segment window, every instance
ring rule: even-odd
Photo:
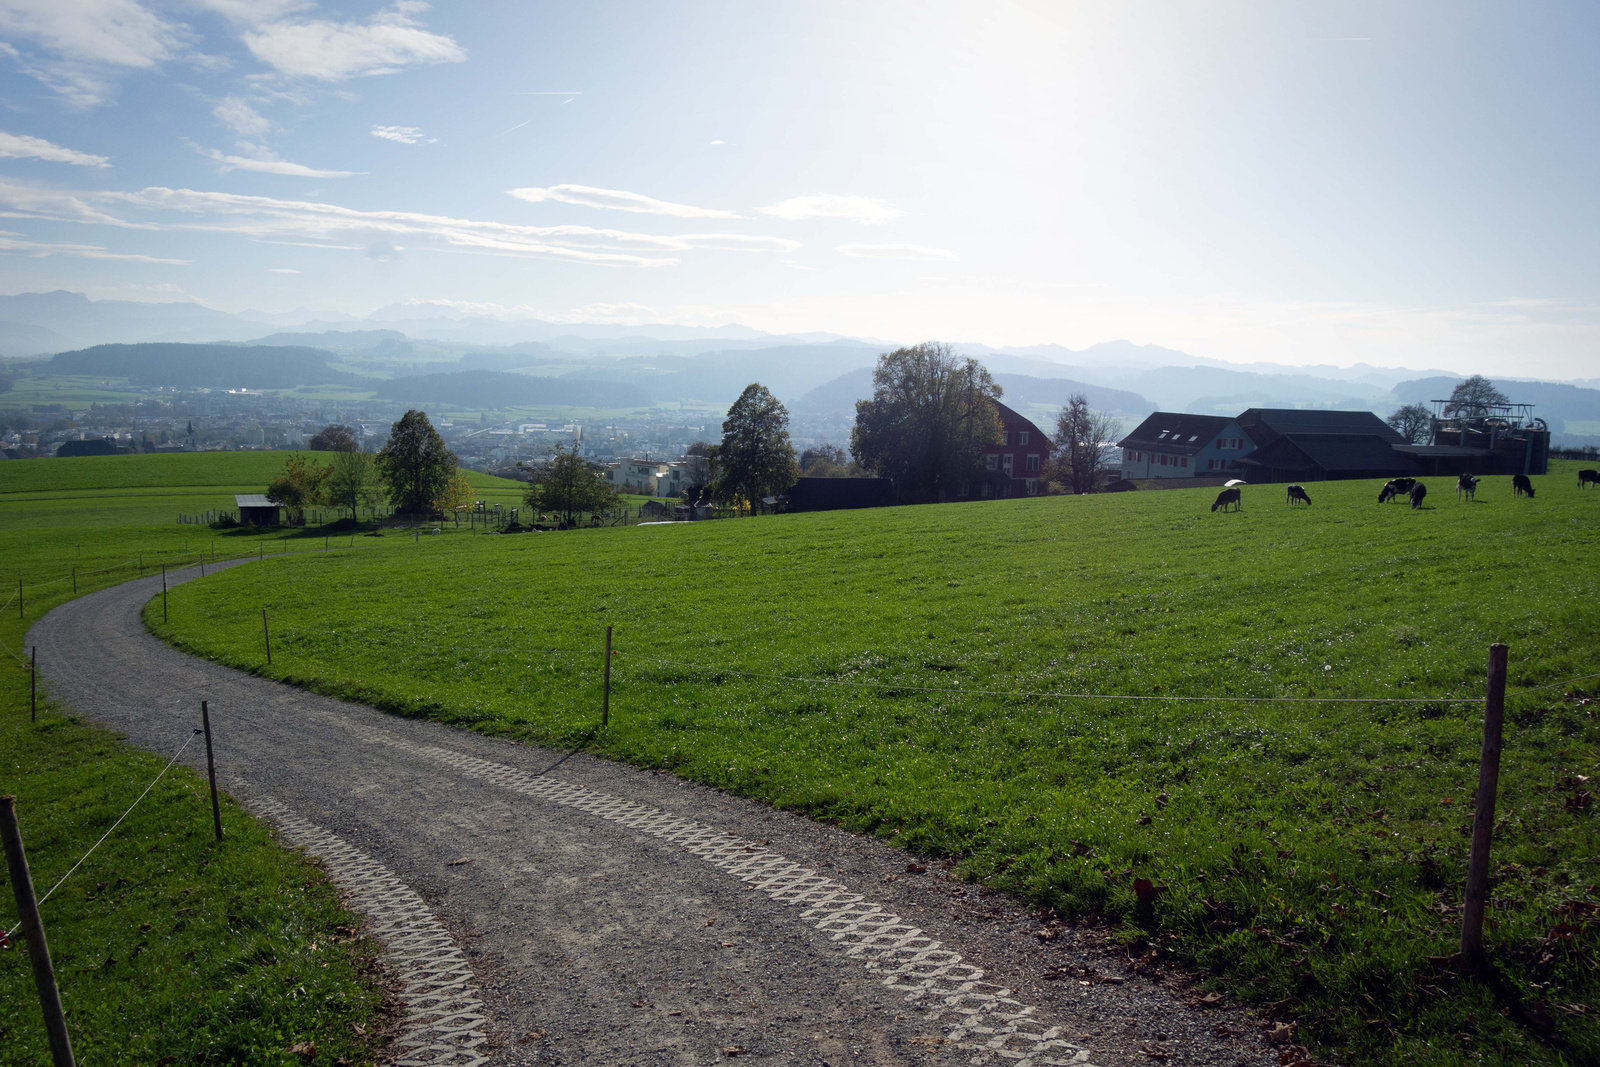
[[[1216,439],[1216,448],[1220,450],[1226,447],[1224,439]]]
[[[1017,431],[1017,444],[1023,446],[1029,444],[1030,436],[1027,431]]]
[[[1012,442],[1012,434],[1010,430],[1003,430],[1002,443],[1005,446],[1010,446]]]
[[[1037,454],[1031,454],[1027,456],[1027,471],[1037,473],[1040,469],[1040,456]]]
[[[1013,469],[1013,455],[1009,453],[1004,455],[1002,463],[1003,469],[1006,473],[1010,474]]]
[[[1182,457],[1180,464],[1182,468],[1187,468],[1188,464],[1188,457]]]
[[[995,454],[990,454],[986,456],[986,469],[989,471],[994,471],[998,469],[998,456]]]
[[[1168,457],[1165,455],[1161,455],[1159,458],[1159,465],[1163,466],[1168,465]]]

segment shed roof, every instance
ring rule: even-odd
[[[1220,431],[1234,421],[1231,417],[1183,413],[1157,412],[1147,417],[1130,435],[1118,443],[1118,447],[1135,447],[1193,455],[1208,445]]]
[[[1242,466],[1287,470],[1322,471],[1332,475],[1366,472],[1384,472],[1392,475],[1415,474],[1420,472],[1413,458],[1396,450],[1388,441],[1375,435],[1336,434],[1297,434],[1291,438],[1281,437],[1240,460]]]
[[[236,506],[242,508],[275,508],[281,506],[270,500],[264,494],[235,494],[235,500]]]
[[[1238,416],[1239,425],[1258,447],[1269,444],[1282,436],[1319,435],[1358,435],[1375,437],[1394,445],[1408,443],[1404,437],[1370,411],[1347,411],[1339,410],[1250,408]]]

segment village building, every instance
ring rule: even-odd
[[[1003,403],[994,402],[1004,431],[1002,441],[984,447],[984,469],[977,483],[964,482],[961,488],[962,498],[1006,498],[1037,495],[1040,490],[1050,449],[1049,437],[1029,420]]]
[[[1156,411],[1117,444],[1121,451],[1121,478],[1129,480],[1236,476],[1239,471],[1239,461],[1256,447],[1236,420],[1230,417]]]

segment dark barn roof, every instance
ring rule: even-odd
[[[1234,421],[1230,417],[1166,412],[1156,412],[1147,417],[1131,434],[1118,443],[1118,447],[1130,447],[1192,455],[1204,448],[1221,430]]]
[[[1413,459],[1397,451],[1389,441],[1374,436],[1347,434],[1297,434],[1279,438],[1238,461],[1240,466],[1268,481],[1313,480],[1344,478],[1415,476],[1423,472]]]
[[[789,507],[794,511],[844,509],[893,505],[896,501],[892,479],[883,478],[831,478],[801,477],[788,492]]]
[[[108,438],[68,441],[61,443],[56,454],[58,458],[70,458],[75,457],[117,455],[119,451],[114,441]]]
[[[1407,439],[1370,411],[1340,411],[1336,410],[1251,408],[1237,417],[1239,425],[1258,447],[1263,447],[1284,436],[1315,435],[1355,435],[1376,437],[1393,445],[1405,444]]]

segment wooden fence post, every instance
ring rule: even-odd
[[[72,569],[72,584],[74,597],[76,596],[78,591],[76,577],[76,569],[74,565]]]
[[[76,1067],[45,935],[38,909],[15,813],[15,796],[0,796],[0,830],[23,935],[26,940],[36,988],[44,1018],[53,1067]]]
[[[1486,693],[1484,728],[1480,764],[1480,774],[1475,811],[1461,935],[1461,954],[1470,960],[1479,961],[1482,955],[1482,929],[1488,894],[1488,881],[1501,749],[1508,647],[1501,642],[1490,646]]]
[[[272,660],[270,646],[270,633],[268,627],[268,618],[266,609],[262,608],[262,613],[264,640],[266,655],[266,662],[270,667]]]
[[[215,837],[218,842],[223,841],[223,835],[215,776],[211,726],[209,720],[208,701],[202,700],[202,717],[205,736],[210,793],[213,810]]]
[[[612,635],[613,627],[608,625],[606,633],[603,693],[602,726],[607,726],[609,722],[609,701],[612,651]]]

